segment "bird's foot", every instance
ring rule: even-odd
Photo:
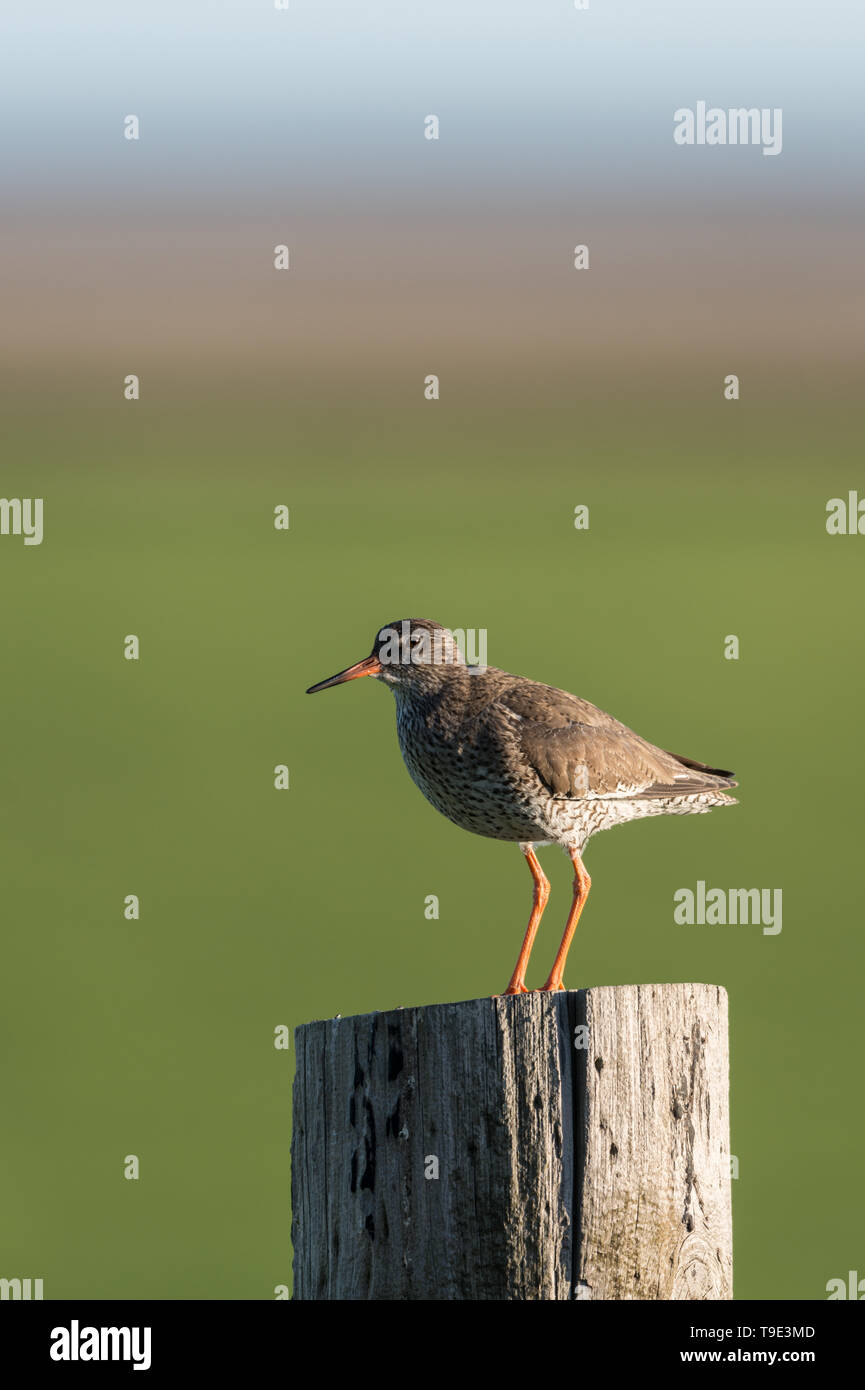
[[[564,991],[566,988],[561,980],[556,980],[551,977],[542,988],[539,992],[551,992]]]
[[[516,982],[512,981],[502,995],[495,995],[491,997],[495,998],[513,996],[529,992],[525,984],[521,981]]]

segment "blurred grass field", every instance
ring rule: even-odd
[[[582,694],[665,748],[737,771],[740,806],[695,819],[661,818],[597,837],[586,855],[595,885],[569,961],[568,985],[705,980],[728,988],[731,1012],[735,1275],[737,1297],[823,1299],[827,1281],[861,1262],[863,1216],[843,1196],[858,1186],[864,1122],[858,1105],[861,1023],[862,579],[865,539],[826,536],[825,503],[861,483],[861,413],[839,401],[812,406],[595,401],[553,410],[297,408],[239,398],[199,406],[92,408],[23,398],[4,414],[2,494],[45,498],[45,543],[0,537],[5,646],[2,829],[4,885],[2,1275],[44,1278],[46,1298],[267,1298],[290,1280],[289,1145],[293,1055],[273,1049],[274,1028],[320,1017],[487,995],[506,986],[530,908],[530,879],[516,849],[459,832],[427,805],[401,765],[389,692],[368,681],[307,700],[304,688],[366,654],[379,625],[407,615],[487,630],[490,663]],[[673,892],[703,879],[711,886],[782,888],[784,931],[674,925]],[[569,864],[552,848],[541,855],[554,887],[528,980],[538,986],[548,971],[568,906]],[[126,894],[140,895],[141,921],[123,920]],[[275,764],[290,766],[291,790],[273,790]],[[291,507],[291,530],[272,529],[276,504]],[[590,531],[573,530],[576,504],[590,506]],[[740,661],[723,660],[725,635],[740,637]],[[123,1159],[140,1156],[140,1181],[123,1180]],[[127,633],[141,640],[138,663],[122,659]],[[441,919],[425,920],[424,898],[439,895]]]

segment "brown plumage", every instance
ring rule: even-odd
[[[730,773],[656,747],[592,704],[567,692],[493,668],[468,668],[450,631],[426,620],[406,619],[381,628],[369,657],[310,689],[311,693],[367,674],[391,686],[396,697],[398,739],[409,773],[429,801],[457,825],[487,837],[517,842],[528,861],[535,884],[534,905],[523,947],[507,992],[524,992],[524,969],[550,888],[533,851],[537,844],[558,843],[570,855],[575,871],[574,897],[561,946],[545,989],[561,989],[565,957],[591,882],[580,857],[591,836],[626,821],[661,814],[692,814],[735,802],[724,791],[736,785]]]

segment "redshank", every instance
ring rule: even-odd
[[[399,744],[410,776],[432,805],[456,825],[488,838],[517,842],[528,863],[534,882],[533,904],[522,947],[506,995],[527,992],[524,973],[551,887],[535,854],[535,846],[556,843],[569,855],[575,871],[572,902],[560,947],[543,990],[564,990],[563,975],[568,951],[592,882],[581,858],[591,836],[624,822],[655,815],[701,813],[736,801],[723,791],[737,785],[730,773],[660,749],[587,701],[561,690],[490,667],[468,667],[451,631],[424,619],[403,619],[380,629],[368,657],[308,689],[310,694],[367,675],[389,684],[395,695]]]

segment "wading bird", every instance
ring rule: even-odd
[[[379,630],[369,656],[309,689],[310,694],[367,675],[389,684],[396,698],[398,740],[409,774],[433,806],[458,826],[489,838],[517,842],[528,863],[534,882],[533,905],[523,944],[506,994],[526,993],[525,974],[536,932],[551,889],[535,853],[535,846],[556,843],[569,855],[575,871],[573,898],[562,940],[544,991],[561,990],[567,954],[592,882],[581,858],[590,837],[616,825],[653,815],[702,813],[735,802],[724,790],[736,786],[733,774],[660,749],[587,701],[558,689],[490,667],[468,667],[451,631],[424,619],[403,619]]]

